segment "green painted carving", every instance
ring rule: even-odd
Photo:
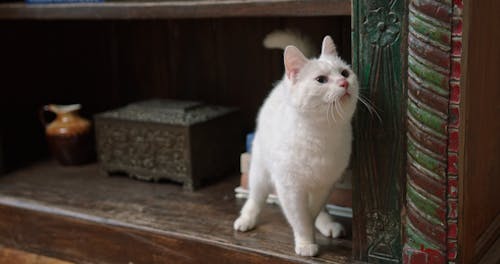
[[[441,219],[445,216],[441,214],[445,211],[438,203],[421,194],[422,190],[419,191],[409,183],[407,186],[407,195],[410,202],[411,200],[411,206],[413,206],[420,211],[422,217],[423,217],[433,224],[437,225],[444,226]]]
[[[438,22],[432,22],[436,20],[426,19],[418,12],[411,12],[412,16],[409,16],[409,24],[412,29],[416,32],[425,36],[426,36],[432,40],[441,44],[445,46],[449,43],[451,35],[450,34],[449,26],[439,26],[442,25]]]
[[[427,127],[431,129],[435,132],[443,136],[447,135],[446,134],[446,128],[447,122],[443,119],[429,111],[419,107],[412,101],[410,101],[408,105],[408,110],[412,115],[412,116]]]
[[[407,150],[409,155],[418,163],[423,167],[438,176],[442,181],[446,175],[446,164],[440,161],[428,154],[423,151],[417,147],[415,142],[411,140],[408,140]]]
[[[448,96],[449,92],[447,89],[449,80],[447,76],[440,73],[430,67],[429,66],[417,61],[413,56],[409,56],[408,59],[409,67],[415,75],[417,75],[420,80],[426,83],[429,88],[440,95]]]
[[[368,39],[371,44],[381,47],[385,47],[390,45],[394,43],[398,38],[401,30],[401,23],[397,13],[391,12],[386,8],[381,7],[374,10],[369,11],[363,24],[369,39]]]
[[[401,232],[400,209],[402,204],[401,181],[404,177],[406,156],[404,148],[406,142],[404,117],[406,110],[405,102],[406,90],[404,86],[405,72],[403,65],[406,56],[400,52],[405,49],[405,12],[406,2],[402,0],[383,1],[379,0],[353,0],[353,64],[360,82],[360,93],[374,105],[382,120],[372,115],[360,104],[354,123],[354,134],[353,168],[355,175],[353,181],[354,222],[353,227],[354,258],[375,263],[401,263]]]
[[[408,243],[409,243],[413,246],[418,247],[418,245],[426,244],[433,248],[439,248],[439,245],[429,240],[426,236],[419,232],[417,228],[416,228],[410,223],[407,228]],[[427,263],[423,263],[421,264],[425,264]]]

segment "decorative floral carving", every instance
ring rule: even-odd
[[[363,23],[365,29],[369,40],[371,44],[377,45],[382,47],[390,45],[398,39],[401,27],[401,23],[399,18],[397,14],[383,7],[381,7],[376,9],[369,11]]]
[[[392,246],[396,239],[397,233],[391,232],[392,230],[396,230],[400,224],[397,220],[397,216],[384,214],[378,211],[373,211],[367,215],[367,227],[366,229],[368,241],[370,245],[369,254],[382,255],[387,258],[390,258],[394,256],[394,250]]]

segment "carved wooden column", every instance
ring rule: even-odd
[[[355,137],[353,159],[353,209],[354,217],[353,228],[354,258],[377,263],[399,263],[401,259],[401,211],[403,200],[402,189],[405,172],[405,161],[406,157],[405,146],[406,139],[404,118],[406,111],[405,99],[406,95],[405,83],[406,69],[404,65],[406,60],[406,5],[406,0],[353,0],[353,66],[357,72],[361,88],[361,95],[372,103],[382,120],[371,114],[360,103],[354,123]]]
[[[455,260],[457,255],[457,171],[458,143],[458,115],[461,42],[461,20],[462,0],[412,0],[409,5],[408,62],[407,163],[405,234],[405,242],[403,251],[404,263],[444,263]]]

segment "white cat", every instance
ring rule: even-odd
[[[260,211],[270,191],[274,186],[283,211],[293,230],[295,242],[295,253],[304,256],[315,256],[319,250],[315,240],[314,225],[324,236],[337,237],[343,232],[343,227],[329,216],[324,207],[333,186],[340,178],[348,164],[351,151],[352,131],[350,122],[356,107],[358,96],[358,82],[356,76],[347,64],[338,57],[335,45],[331,37],[327,36],[323,39],[321,55],[316,59],[307,59],[295,46],[287,46],[284,53],[285,75],[266,99],[257,118],[257,127],[252,149],[252,159],[249,174],[249,197],[242,209],[239,217],[234,223],[234,230],[245,231],[254,228]]]

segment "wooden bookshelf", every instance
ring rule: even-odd
[[[234,232],[231,226],[243,202],[234,198],[234,189],[238,184],[239,177],[231,177],[212,184],[196,192],[184,192],[180,185],[172,183],[155,183],[143,182],[123,177],[110,177],[101,172],[97,164],[78,167],[63,167],[53,162],[42,162],[0,177],[0,245],[70,261],[96,263],[286,263],[351,263],[351,243],[349,239],[328,239],[317,234],[320,246],[320,256],[313,258],[304,258],[294,255],[292,232],[277,206],[268,204],[263,212],[260,224],[256,230],[246,233]]]
[[[298,0],[188,0],[186,1],[112,1],[101,3],[48,4],[28,4],[17,2],[0,4],[0,19],[82,19],[89,20],[112,19],[155,19],[188,18],[227,17],[256,17],[279,16],[318,16],[351,15],[351,0],[320,0],[314,1]]]
[[[141,182],[124,177],[109,177],[100,172],[97,164],[80,167],[62,167],[53,162],[29,163],[48,156],[41,126],[33,115],[41,104],[76,100],[84,105],[87,116],[120,106],[129,102],[154,97],[196,100],[239,107],[244,115],[245,130],[253,129],[255,114],[273,82],[282,76],[282,52],[262,49],[261,42],[264,35],[278,28],[292,28],[307,33],[318,45],[326,32],[334,36],[342,56],[350,59],[350,28],[351,0],[220,0],[168,1],[119,1],[100,3],[30,5],[20,2],[0,3],[0,34],[3,40],[0,46],[5,75],[0,107],[5,110],[20,104],[26,106],[5,117],[5,121],[25,120],[20,127],[6,128],[0,132],[0,153],[4,169],[12,172],[0,175],[0,246],[77,263],[352,263],[352,238],[330,240],[319,235],[320,255],[314,258],[301,258],[294,254],[292,231],[277,206],[268,205],[262,214],[262,221],[257,230],[247,233],[233,232],[232,225],[244,201],[234,199],[234,189],[239,183],[239,176],[224,179],[193,193],[183,192],[180,185],[169,183],[156,184]],[[344,220],[349,230],[352,220]]]

